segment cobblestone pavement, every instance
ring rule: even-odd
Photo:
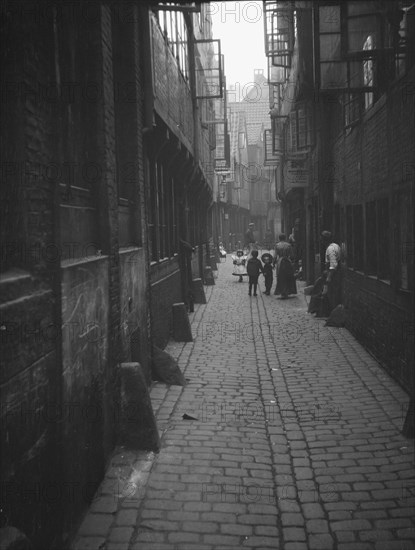
[[[194,341],[186,344],[173,342],[166,348],[177,360],[189,383],[185,388],[155,384],[151,393],[163,445],[159,455],[118,450],[72,548],[79,550],[195,550],[202,549],[367,550],[405,550],[414,548],[415,487],[413,442],[400,435],[409,398],[346,329],[324,327],[324,321],[308,315],[303,293],[284,301],[264,294],[262,277],[258,297],[248,297],[248,284],[236,282],[229,257],[220,264],[215,286],[206,288],[208,304],[198,306],[191,318]],[[195,419],[182,419],[185,414]]]

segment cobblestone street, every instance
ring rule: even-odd
[[[401,433],[409,398],[345,328],[327,328],[324,321],[308,314],[302,283],[298,284],[298,295],[286,300],[264,294],[264,277],[260,277],[258,297],[248,297],[248,282],[240,283],[233,276],[230,255],[220,264],[215,286],[206,287],[207,305],[197,305],[190,317],[194,342],[184,343],[170,342],[166,350],[176,358],[188,382],[185,388],[154,383],[151,395],[161,437],[160,454],[118,450],[74,542],[73,550],[224,550],[241,548],[299,550],[408,550],[414,548],[415,489],[413,441],[405,439]]]

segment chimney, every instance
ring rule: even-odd
[[[264,70],[262,69],[255,69],[254,72],[254,82],[257,84],[261,85],[263,82],[265,78],[264,75]]]

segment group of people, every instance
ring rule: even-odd
[[[282,300],[288,298],[288,295],[297,293],[296,283],[294,274],[294,270],[292,262],[293,258],[293,253],[291,245],[287,242],[284,234],[281,234],[275,248],[275,258],[269,253],[265,253],[261,256],[261,260],[258,259],[258,250],[251,250],[251,255],[247,262],[246,268],[249,279],[249,290],[247,294],[256,296],[259,275],[263,273],[265,281],[265,294],[270,295],[273,282],[273,268],[276,267],[277,283],[274,292],[275,295],[281,295]]]
[[[260,273],[264,275],[265,283],[265,294],[270,295],[273,282],[273,269],[275,266],[277,282],[273,295],[280,295],[282,299],[287,299],[289,295],[297,294],[296,275],[294,268],[294,253],[292,242],[288,242],[285,234],[280,234],[278,242],[275,246],[275,255],[268,253],[263,254],[260,261],[258,257],[258,252],[255,248],[254,224],[251,223],[245,235],[245,247],[251,252],[246,265],[246,269],[249,280],[249,295],[257,296],[257,286]],[[332,235],[329,231],[322,231],[321,236],[321,243],[325,253],[325,269],[320,280],[322,289],[316,289],[319,299],[326,301],[326,311],[329,313],[342,302],[341,289],[341,248],[337,243],[333,242]]]

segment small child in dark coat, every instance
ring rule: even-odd
[[[247,273],[249,277],[249,293],[250,297],[252,293],[252,287],[253,289],[253,295],[257,297],[257,287],[259,274],[263,272],[262,264],[258,257],[258,251],[254,249],[251,253],[251,257],[247,263]]]
[[[263,272],[265,280],[265,293],[266,295],[270,295],[270,291],[273,283],[273,277],[272,256],[269,254],[264,254],[261,259],[264,263],[263,268]]]

